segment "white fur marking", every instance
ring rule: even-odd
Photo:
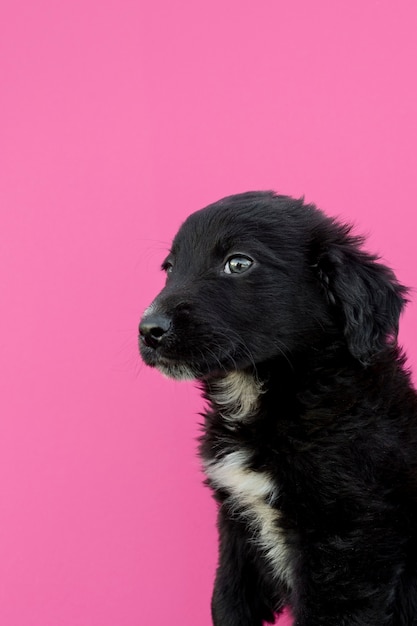
[[[216,380],[211,396],[213,401],[219,408],[219,412],[226,420],[235,421],[241,421],[251,416],[257,410],[259,403],[259,398],[262,393],[261,384],[257,381],[253,375],[243,371],[235,371],[222,378]]]
[[[236,511],[247,519],[254,531],[254,539],[264,552],[272,568],[274,576],[283,581],[291,588],[292,574],[290,564],[290,557],[284,534],[279,526],[280,512],[272,507],[278,495],[276,487],[270,477],[264,472],[257,472],[248,468],[250,456],[245,450],[238,450],[227,454],[222,459],[208,462],[205,467],[206,474],[212,482],[214,487],[224,489],[229,493],[232,505]]]
[[[196,376],[192,369],[186,365],[179,363],[164,361],[162,359],[156,362],[156,367],[162,374],[168,378],[173,379],[180,381],[187,380],[195,380]]]

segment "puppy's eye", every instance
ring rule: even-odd
[[[173,270],[173,263],[169,261],[165,261],[162,265],[162,270],[167,274],[171,274]]]
[[[253,260],[248,257],[242,255],[238,255],[229,258],[226,263],[224,267],[224,272],[227,274],[240,274],[248,270],[253,264]]]

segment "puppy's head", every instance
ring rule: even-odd
[[[290,360],[296,354],[319,349],[324,339],[343,340],[353,355],[364,362],[383,347],[387,337],[395,332],[405,293],[388,269],[376,263],[375,259],[358,250],[358,240],[349,236],[347,229],[335,223],[314,207],[297,200],[267,192],[251,192],[226,198],[191,215],[182,226],[175,238],[170,253],[161,265],[167,276],[166,285],[145,313],[140,324],[140,351],[145,362],[171,377],[203,379],[250,367],[274,359]]]

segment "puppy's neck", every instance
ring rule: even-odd
[[[250,422],[257,414],[260,404],[260,398],[264,392],[263,383],[251,372],[242,370],[232,372],[223,377],[214,379],[207,383],[206,388],[206,395],[216,413],[218,413],[230,426]]]

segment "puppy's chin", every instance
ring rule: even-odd
[[[168,378],[174,379],[179,381],[184,380],[195,380],[200,377],[187,365],[179,363],[166,361],[162,362],[160,361],[155,364],[155,366],[162,374]]]
[[[164,356],[157,351],[147,346],[144,342],[140,342],[140,351],[143,361],[149,366],[156,369],[164,375],[165,377],[179,381],[184,380],[194,380],[207,381],[211,379],[223,378],[236,369],[244,369],[244,367],[239,368],[235,359],[224,365],[218,361],[212,364],[207,360],[203,363],[188,363],[185,361],[171,357]]]
[[[159,357],[151,363],[148,361],[147,363],[162,373],[165,377],[179,381],[183,380],[206,381],[206,382],[218,380],[227,377],[230,373],[242,370],[246,370],[247,364],[241,367],[235,362],[230,366],[225,365],[220,367],[220,363],[212,367],[207,363],[202,366],[199,364],[191,364],[162,357]]]
[[[230,370],[225,368],[219,369],[220,368],[210,369],[204,371],[196,366],[193,366],[188,364],[162,358],[160,358],[152,365],[166,377],[180,381],[183,380],[188,380],[207,381],[221,379],[227,376],[231,371],[235,371],[235,369]]]
[[[194,380],[200,377],[198,373],[189,365],[176,360],[160,356],[153,350],[141,344],[140,349],[141,355],[144,361],[147,365],[156,369],[168,378],[179,380]]]

